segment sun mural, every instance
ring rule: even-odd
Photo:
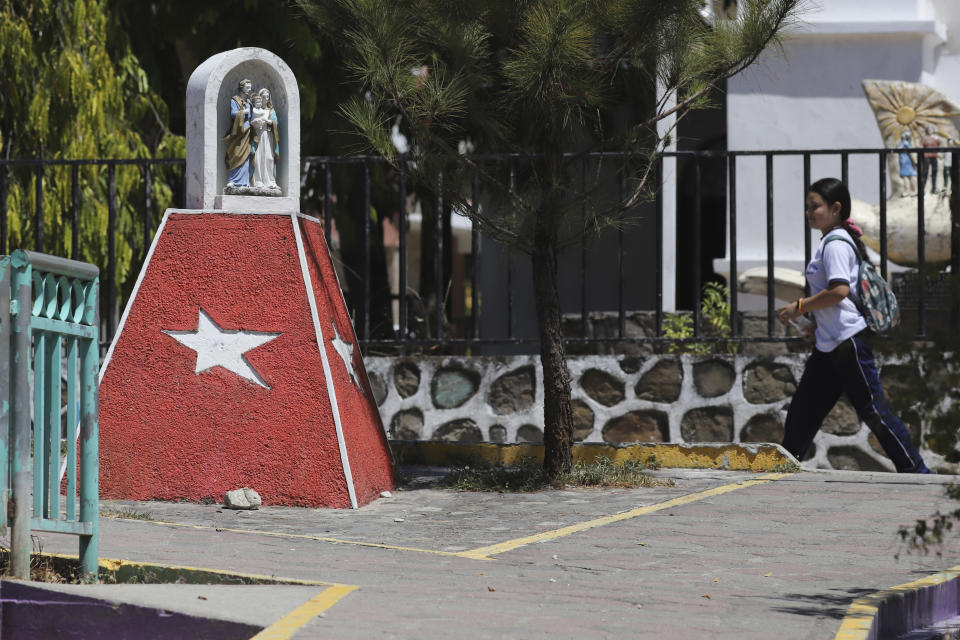
[[[932,125],[936,135],[941,136],[944,140],[957,138],[957,129],[952,120],[960,115],[960,111],[955,104],[934,88],[921,84],[902,82],[874,80],[865,80],[862,85],[876,117],[879,129],[886,145],[892,147],[896,145],[904,131],[909,131],[913,140],[919,140],[925,133],[928,126]]]
[[[897,148],[905,131],[910,134],[909,146],[918,148],[929,131],[940,139],[940,146],[957,145],[960,138],[956,124],[956,118],[960,117],[960,107],[934,88],[919,83],[879,80],[864,80],[862,86],[875,117],[886,148]],[[897,154],[889,154],[887,159],[894,195],[911,192],[911,188],[900,175]],[[917,191],[914,184],[912,191]]]

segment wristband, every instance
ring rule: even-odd
[[[802,303],[802,297],[799,297],[797,301],[797,307],[798,313],[803,314]]]

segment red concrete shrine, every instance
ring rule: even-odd
[[[107,499],[221,501],[228,490],[249,486],[259,492],[265,504],[340,507],[358,507],[393,488],[391,458],[386,438],[319,221],[301,214],[235,213],[167,210],[101,370],[100,403],[101,496]]]

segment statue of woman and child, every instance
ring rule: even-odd
[[[238,94],[232,97],[230,103],[231,128],[225,137],[228,179],[224,194],[280,196],[281,191],[276,178],[276,169],[279,158],[279,125],[269,89],[263,88],[254,94],[252,82],[246,78],[238,83]]]

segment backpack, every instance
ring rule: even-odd
[[[851,291],[850,297],[864,318],[869,329],[878,334],[886,333],[900,324],[900,308],[893,291],[874,266],[862,257],[856,245],[851,241],[841,236],[834,235],[827,238],[824,242],[824,246],[832,240],[841,240],[852,246],[859,263],[857,283],[859,296],[859,300],[853,296]]]

